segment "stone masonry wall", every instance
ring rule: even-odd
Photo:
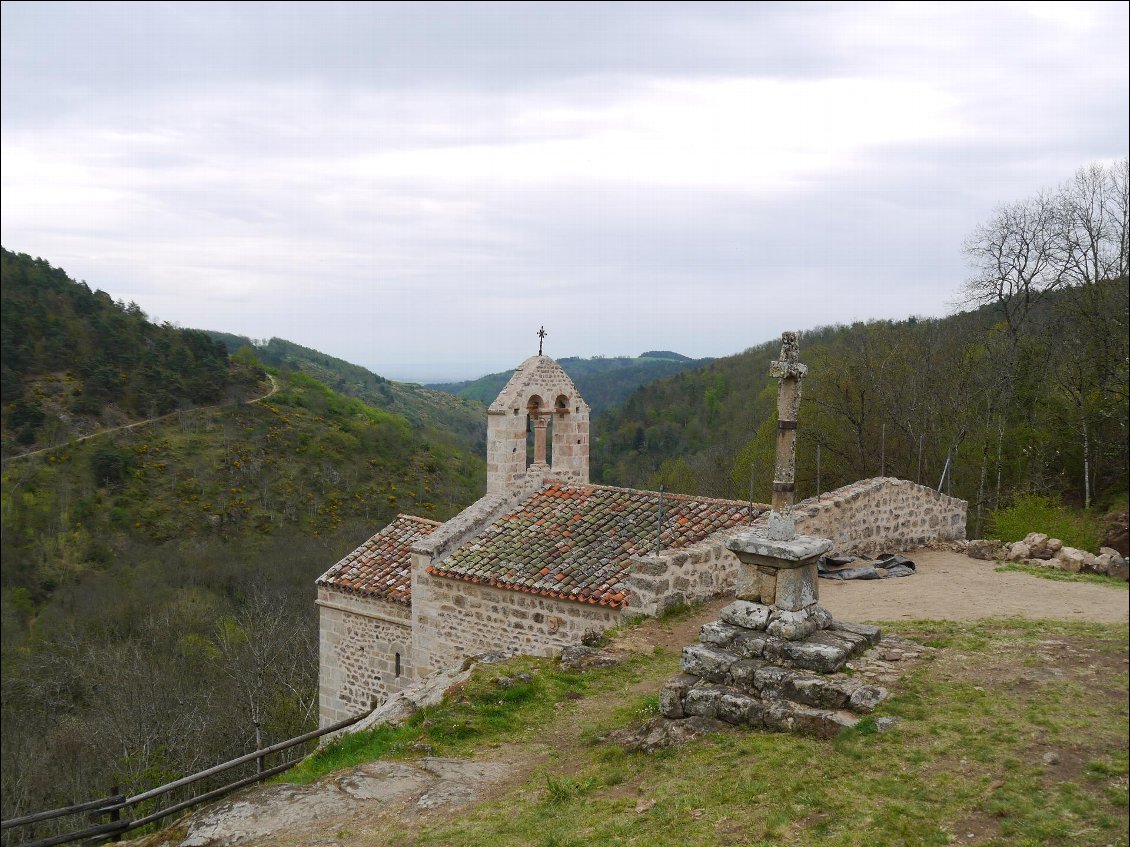
[[[734,533],[749,529],[743,526],[736,529],[717,532],[701,543],[686,548],[663,551],[658,555],[635,557],[630,560],[631,572],[628,581],[630,594],[628,608],[631,613],[652,616],[678,604],[698,602],[734,592],[738,561],[734,553],[726,548],[726,542]]]
[[[563,600],[430,575],[418,567],[414,560],[413,605],[413,653],[417,661],[416,672],[421,674],[457,666],[467,657],[487,653],[519,653],[535,655],[553,655],[563,647],[579,643],[586,630],[604,630],[620,622],[622,617],[620,610],[592,604]]]
[[[883,552],[897,552],[941,540],[964,539],[967,502],[938,493],[930,488],[894,478],[875,478],[854,483],[816,498],[807,499],[793,507],[798,533],[832,539],[835,553],[873,556]],[[676,604],[704,600],[734,592],[738,567],[737,557],[724,546],[731,535],[749,528],[743,527],[714,534],[701,543],[684,549],[664,551],[660,554],[633,558],[631,563],[629,611],[652,616]],[[765,527],[767,506],[754,505],[761,513],[752,526]]]
[[[367,598],[322,586],[318,588],[319,623],[319,722],[322,727],[369,710],[377,702],[383,702],[388,696],[401,690],[413,680],[411,652],[411,608],[405,605]],[[401,674],[397,676],[396,657],[399,653]]]
[[[933,489],[900,479],[880,477],[857,482],[815,498],[809,498],[793,507],[798,533],[832,539],[835,553],[869,556],[919,547],[932,542],[965,539],[967,502],[937,492]]]

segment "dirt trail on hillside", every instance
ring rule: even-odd
[[[71,442],[77,443],[113,433],[134,429],[172,418],[182,412],[200,411],[209,409],[218,408],[221,404],[195,407],[190,409],[178,410],[163,415],[97,431],[86,435],[75,437],[62,444],[58,444],[10,456],[3,459],[4,464],[13,460],[27,458],[63,449]],[[258,397],[245,401],[248,404],[255,404],[267,399],[280,390],[274,375],[266,374],[271,386],[268,392]]]
[[[820,602],[839,619],[853,621],[916,619],[968,620],[996,616],[1021,616],[1027,618],[1121,623],[1130,620],[1130,593],[1117,588],[1091,583],[1055,581],[1020,572],[996,572],[997,563],[976,560],[952,552],[923,549],[904,553],[918,565],[914,576],[877,580],[843,581],[823,579],[819,581]]]

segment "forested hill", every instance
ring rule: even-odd
[[[654,380],[683,371],[700,368],[712,360],[694,359],[669,351],[648,351],[637,357],[568,357],[556,360],[575,383],[581,395],[591,407],[594,416],[622,402],[633,390]],[[428,387],[451,393],[489,405],[503,388],[515,371],[510,370],[505,372],[490,374],[473,381],[433,384]]]
[[[234,354],[243,347],[250,347],[256,358],[265,364],[285,370],[305,373],[340,393],[360,399],[370,405],[400,414],[416,427],[430,428],[434,431],[447,433],[463,448],[485,456],[486,408],[480,402],[428,387],[389,380],[362,367],[280,338],[271,338],[267,343],[257,343],[248,337],[207,330],[209,336],[224,343],[229,352]]]
[[[40,453],[4,462],[0,509],[0,607],[2,611],[2,810],[4,818],[104,795],[112,785],[131,794],[255,749],[258,731],[267,744],[312,729],[317,716],[317,637],[314,579],[401,511],[446,520],[482,494],[485,463],[434,426],[338,393],[301,370],[267,365],[279,389],[268,397],[246,402],[235,389],[242,383],[258,398],[272,387],[252,349],[232,355],[205,333],[151,324],[136,306],[116,303],[40,260],[4,252],[4,326],[5,432],[30,447],[61,441]],[[88,440],[67,440],[65,428],[79,418],[97,429],[171,409],[176,411],[133,428],[103,431]]]
[[[0,248],[0,400],[3,404],[2,427],[4,456],[63,441],[95,430],[168,413],[173,409],[210,404],[263,392],[254,373],[230,362],[226,348],[202,332],[151,323],[135,303],[116,302],[106,293],[73,280],[46,261]]]
[[[798,445],[798,498],[816,493],[818,442],[822,491],[882,472],[938,486],[949,449],[956,449],[952,493],[970,501],[970,521],[1016,492],[1045,492],[1082,505],[1086,498],[1085,473],[1093,500],[1125,498],[1127,483],[1127,280],[1123,278],[1048,292],[1028,305],[1023,323],[1011,329],[1002,318],[1004,303],[940,319],[871,322],[815,329],[801,334],[801,359],[810,369],[803,386]],[[776,382],[768,376],[769,362],[779,354],[780,340],[774,339],[743,352],[644,386],[594,423],[593,478],[608,484],[656,488],[661,482],[670,490],[742,498],[749,496],[751,473],[756,500],[770,498],[775,427]]]

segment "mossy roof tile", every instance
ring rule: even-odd
[[[430,534],[442,524],[424,518],[401,514],[387,526],[339,561],[317,580],[317,584],[368,596],[410,605],[411,561],[410,547]]]

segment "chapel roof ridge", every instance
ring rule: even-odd
[[[658,496],[660,492],[656,490],[632,488],[593,483],[579,483],[562,480],[552,477],[546,477],[543,482],[543,488],[554,486],[561,488],[589,488],[634,494],[647,494]],[[703,495],[678,493],[663,491],[664,499],[710,503],[722,505],[735,505],[746,507],[750,506],[750,501],[711,497]],[[767,509],[771,508],[769,504],[754,501],[753,507]]]

